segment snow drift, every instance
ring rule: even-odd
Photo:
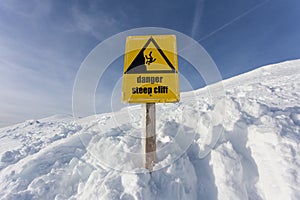
[[[300,150],[299,146],[300,136],[300,60],[296,60],[263,67],[248,73],[223,81],[226,96],[220,97],[216,94],[213,102],[206,87],[195,91],[182,94],[182,102],[175,104],[158,104],[157,109],[157,132],[158,162],[152,175],[142,168],[141,107],[136,105],[117,112],[87,117],[74,122],[71,116],[59,115],[39,120],[29,120],[23,123],[0,129],[0,199],[141,199],[283,199],[300,199]],[[225,100],[223,105],[217,102]]]

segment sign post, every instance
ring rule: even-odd
[[[155,131],[156,125],[156,118],[155,107],[155,103],[146,103],[145,105],[145,109],[143,123],[145,134],[144,145],[145,155],[144,160],[144,164],[145,168],[149,170],[150,172],[154,169],[153,168],[156,158],[156,129]]]
[[[126,103],[144,103],[145,107],[143,117],[143,127],[145,132],[144,147],[145,158],[144,159],[144,164],[145,168],[152,172],[155,163],[156,155],[155,110],[155,103],[167,103],[178,102],[180,98],[178,70],[178,59],[176,41],[176,35],[146,35],[144,36],[128,36],[126,42],[126,46],[124,58],[124,70],[122,88],[122,101]]]

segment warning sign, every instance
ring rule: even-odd
[[[131,36],[127,37],[124,61],[124,69],[122,89],[122,101],[132,103],[146,103],[169,102],[178,102],[180,97],[179,94],[178,60],[176,43],[176,39],[175,35],[148,35],[146,36]]]

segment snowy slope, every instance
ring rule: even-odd
[[[75,122],[68,115],[59,115],[39,120],[29,120],[23,123],[0,129],[0,199],[145,199],[281,199],[300,199],[300,60],[296,60],[263,67],[248,73],[223,81],[226,97],[215,95],[212,101],[208,87],[182,94],[182,102],[175,104],[158,104],[157,109],[157,163],[151,176],[142,167],[141,106],[132,106],[117,112],[87,117]]]

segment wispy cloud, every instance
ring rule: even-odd
[[[199,0],[196,5],[195,8],[194,12],[194,16],[192,24],[191,35],[192,38],[195,38],[198,33],[201,29],[198,27],[201,27],[202,18],[204,10],[204,5],[205,1],[203,0]]]
[[[97,3],[94,1],[88,1],[90,2],[85,2],[88,4],[86,9],[83,9],[81,5],[78,3],[73,5],[72,10],[72,15],[74,18],[75,23],[78,29],[85,32],[89,33],[99,40],[101,41],[109,36],[113,33],[117,33],[121,31],[122,29],[121,19],[117,19],[115,15],[108,11],[102,8],[101,7],[101,3]]]
[[[70,86],[65,86],[64,81],[45,74],[32,69],[26,68],[3,61],[5,60],[0,60],[0,108],[1,112],[0,119],[0,126],[11,123],[24,120],[29,118],[43,116],[57,113],[60,109],[60,112],[70,112],[70,100],[68,100],[68,95],[71,95]],[[10,121],[13,117],[15,120]]]
[[[120,31],[120,25],[117,19],[108,12],[102,9],[96,1],[91,1],[85,2],[84,6],[80,5],[78,0],[74,5],[59,1],[51,1],[47,0],[42,2],[34,0],[23,2],[11,0],[13,1],[0,1],[0,108],[1,112],[0,117],[0,127],[12,123],[35,117],[40,117],[57,113],[67,112],[71,113],[71,105],[73,84],[78,68],[91,49],[100,41],[104,39],[113,33]],[[90,7],[86,10],[82,9],[85,6]]]
[[[47,46],[47,43],[54,38],[48,37],[44,38],[45,42],[40,42],[38,37],[42,37],[43,30],[39,30],[41,25],[34,24],[42,20],[45,20],[45,16],[49,15],[51,8],[51,4],[46,2],[41,3],[31,2],[26,2],[23,6],[21,2],[9,1],[6,5],[1,2],[0,37],[0,108],[1,112],[0,117],[0,126],[6,125],[34,117],[39,117],[52,114],[59,112],[71,112],[71,95],[73,78],[76,72],[72,71],[72,60],[65,55],[59,53],[63,51]],[[46,23],[43,28],[47,27]]]
[[[11,0],[7,1],[1,1],[0,3],[1,9],[6,11],[4,12],[9,12],[22,17],[29,18],[33,20],[37,20],[38,18],[36,17],[41,17],[49,14],[52,8],[51,0],[44,0],[43,2],[38,0],[22,1],[14,0]]]

